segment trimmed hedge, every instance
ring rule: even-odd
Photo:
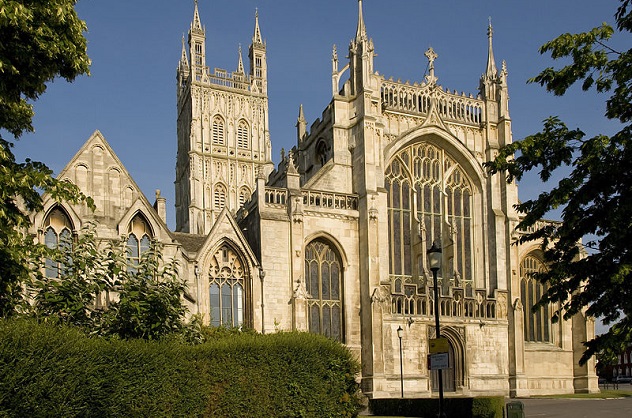
[[[436,417],[439,411],[439,399],[433,398],[420,398],[416,399],[369,399],[369,408],[374,415],[391,416],[403,416],[427,418]],[[504,398],[500,396],[496,397],[458,398],[444,398],[444,409],[447,416],[463,418],[503,418]]]
[[[173,342],[122,341],[87,337],[77,330],[25,321],[0,320],[0,416],[48,417],[52,416],[81,417],[103,416],[116,417],[349,417],[357,415],[358,407],[356,375],[360,367],[345,347],[323,337],[305,333],[283,333],[267,335],[229,335],[218,340],[194,346]]]

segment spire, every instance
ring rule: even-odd
[[[237,73],[243,74],[245,73],[244,68],[242,54],[242,49],[241,44],[239,44],[238,51],[238,64]]]
[[[191,29],[203,30],[202,29],[202,27],[199,15],[198,6],[198,0],[194,0],[194,17],[193,21],[191,25]]]
[[[258,9],[256,9],[255,18],[255,26],[252,41],[253,44],[259,45],[263,44],[263,42],[259,25],[259,20]]]
[[[356,41],[365,40],[367,39],[366,27],[365,26],[363,16],[363,11],[362,0],[358,0],[358,24],[356,34]]]
[[[492,45],[493,31],[491,20],[491,17],[489,17],[489,23],[487,32],[488,40],[488,56],[486,72],[486,77],[494,77],[497,75],[497,71],[494,58]]]

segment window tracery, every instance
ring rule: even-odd
[[[44,220],[44,244],[51,249],[55,249],[63,246],[72,245],[72,225],[68,216],[60,207],[55,207]],[[63,270],[63,264],[51,258],[45,258],[45,276],[51,278],[58,278]]]
[[[385,184],[388,194],[388,213],[390,258],[389,271],[392,283],[399,279],[405,283],[424,281],[427,274],[425,266],[426,251],[435,240],[442,244],[445,262],[438,276],[444,293],[450,285],[465,288],[467,297],[473,294],[473,258],[472,203],[473,187],[469,178],[461,166],[444,151],[429,143],[423,142],[404,148],[394,156],[386,170]]]
[[[213,118],[211,130],[212,143],[218,145],[225,145],[225,126],[223,118],[216,116]]]
[[[142,214],[138,213],[131,220],[128,227],[127,252],[127,258],[130,265],[130,270],[133,271],[140,263],[140,261],[144,253],[149,250],[153,236],[151,229],[147,220]]]
[[[222,210],[226,204],[226,194],[227,196],[226,187],[222,184],[216,184],[215,188],[213,200],[213,205],[215,210],[218,211]]]
[[[309,295],[308,302],[308,318],[310,332],[321,334],[338,341],[343,341],[343,337],[342,272],[340,258],[333,246],[323,240],[315,240],[308,244],[305,250],[305,266],[306,290]]]
[[[539,282],[534,276],[534,274],[544,272],[546,267],[538,258],[531,254],[525,257],[520,264],[521,292],[521,301],[524,307],[523,311],[524,319],[524,337],[525,341],[534,342],[551,342],[551,320],[549,307],[541,307],[535,312],[531,309],[540,299],[546,291],[546,286]]]
[[[210,317],[211,325],[216,326],[241,327],[244,323],[246,319],[246,311],[247,289],[245,275],[245,265],[239,255],[228,246],[224,245],[212,256],[209,277]]]
[[[250,138],[249,129],[247,124],[244,120],[240,120],[238,125],[237,132],[237,146],[240,148],[246,148],[246,149],[250,147]]]

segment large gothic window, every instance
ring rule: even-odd
[[[216,326],[241,327],[246,319],[246,311],[247,289],[246,285],[244,264],[238,254],[228,246],[224,245],[212,257],[209,275],[210,317],[211,325]]]
[[[532,308],[540,299],[546,290],[546,287],[535,278],[534,274],[545,271],[545,265],[537,258],[533,255],[528,255],[522,261],[520,265],[521,295],[521,301],[523,306],[524,320],[524,337],[525,341],[536,342],[551,342],[551,337],[550,333],[551,323],[550,313],[548,307],[540,307],[537,311],[533,312]]]
[[[224,120],[219,116],[215,116],[212,122],[211,131],[212,143],[218,145],[225,145],[225,127]]]
[[[307,245],[305,252],[305,267],[306,289],[309,296],[308,303],[309,330],[313,333],[318,333],[339,341],[343,340],[342,290],[342,272],[340,258],[333,246],[322,240],[316,240]]]
[[[250,147],[250,138],[249,129],[247,124],[244,120],[240,120],[237,130],[237,144],[239,148],[246,148],[246,149]]]
[[[134,216],[128,227],[127,252],[127,256],[130,266],[130,270],[134,270],[139,264],[143,254],[150,248],[152,233],[148,222],[144,216],[139,213]]]
[[[385,183],[388,195],[389,248],[390,252],[389,271],[392,283],[408,283],[425,277],[426,251],[436,240],[443,246],[444,264],[439,274],[443,290],[449,285],[465,288],[467,294],[471,296],[473,281],[472,242],[472,184],[462,167],[444,151],[428,143],[418,143],[403,149],[394,156],[387,168]]]
[[[44,229],[44,243],[48,248],[53,249],[59,248],[60,246],[71,245],[72,239],[72,226],[69,218],[65,212],[60,208],[56,206],[48,215],[45,220],[43,225]],[[51,278],[57,278],[63,270],[63,264],[51,258],[45,258],[45,276]]]

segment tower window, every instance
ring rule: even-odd
[[[249,148],[250,144],[249,131],[247,123],[245,121],[241,120],[239,123],[237,131],[237,144],[239,148]]]
[[[218,211],[222,210],[226,204],[226,188],[221,184],[216,184],[215,189],[213,201],[214,208],[217,212]]]
[[[224,120],[219,116],[214,116],[211,129],[212,143],[218,145],[225,145],[225,129]]]

